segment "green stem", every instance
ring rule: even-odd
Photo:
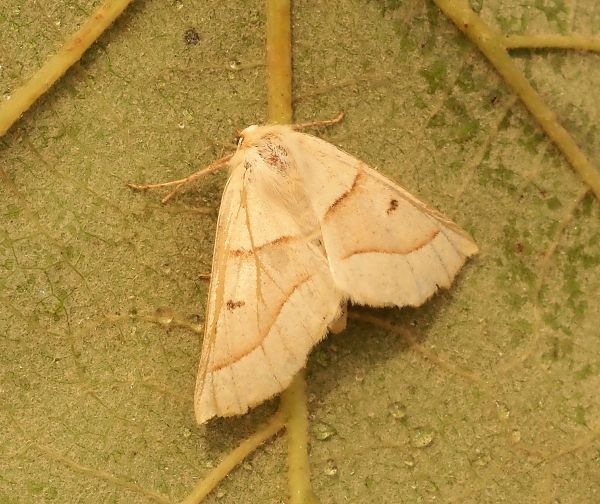
[[[113,22],[122,13],[132,0],[106,0],[95,12],[66,42],[62,48],[54,55],[48,59],[45,63],[27,82],[12,93],[10,99],[0,105],[0,136],[4,135],[8,130],[32,104],[56,82],[82,55]]]
[[[292,122],[293,115],[292,100],[292,66],[291,43],[291,10],[290,0],[266,0],[266,48],[267,70],[268,122],[288,124]]]
[[[192,491],[180,504],[198,504],[239,464],[244,460],[244,458],[257,449],[263,443],[285,427],[285,414],[282,412],[278,412],[270,418],[267,423],[251,436],[240,443],[233,451],[229,452],[219,464],[209,473],[207,477],[200,481]]]
[[[280,410],[287,416],[288,456],[288,474],[290,494],[290,504],[315,504],[319,502],[312,489],[310,478],[310,469],[308,451],[308,412],[306,400],[306,386],[303,369],[294,378],[290,386],[282,394]]]
[[[504,37],[504,45],[509,49],[528,49],[541,48],[568,49],[600,52],[600,38],[573,34],[569,35],[551,34],[544,34],[532,35],[525,34],[523,35],[511,35]]]
[[[268,121],[274,123],[291,123],[293,118],[292,95],[291,15],[290,0],[266,0],[267,20],[266,26],[267,38],[267,77],[268,99]],[[304,373],[302,371],[296,375],[289,388],[282,393],[280,409],[287,419],[288,453],[290,504],[311,504],[319,502],[311,489],[308,449],[308,415],[306,400]]]
[[[519,97],[546,133],[562,152],[569,162],[574,170],[592,190],[598,199],[600,199],[600,173],[593,166],[565,128],[560,125],[554,112],[547,106],[509,55],[504,40],[504,36],[490,27],[471,9],[468,0],[432,0],[480,50],[488,59],[508,84]]]

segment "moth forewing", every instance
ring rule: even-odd
[[[195,397],[196,418],[200,424],[212,417],[241,414],[285,389],[293,377],[305,364],[310,349],[331,330],[339,330],[345,321],[346,300],[377,306],[419,306],[440,287],[448,287],[467,257],[477,252],[477,247],[469,236],[451,221],[357,159],[318,138],[298,132],[287,126],[253,126],[244,130],[236,153],[231,160],[232,169],[220,209],[209,294],[207,321]]]
[[[215,415],[224,416],[241,414],[287,387],[298,370],[304,367],[309,350],[327,333],[327,324],[338,314],[341,297],[331,278],[324,250],[313,242],[318,233],[318,225],[299,180],[294,174],[293,160],[285,160],[286,154],[274,139],[266,144],[259,138],[252,144],[245,137],[231,162],[235,162],[219,214],[212,279],[209,294],[206,336],[211,342],[203,345],[202,366],[197,384],[195,403],[197,421],[202,422]]]

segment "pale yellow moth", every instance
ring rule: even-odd
[[[202,423],[215,416],[239,415],[284,390],[298,371],[305,366],[309,352],[332,328],[343,329],[347,302],[376,307],[421,305],[441,287],[448,287],[467,257],[478,252],[477,246],[465,231],[362,162],[323,140],[295,130],[290,125],[249,126],[243,130],[237,150],[229,162],[231,173],[224,191],[219,213],[209,293],[205,332],[194,400],[197,422]]]

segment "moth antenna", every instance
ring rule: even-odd
[[[342,110],[335,118],[327,120],[322,120],[310,122],[296,124],[292,125],[292,128],[297,131],[305,130],[305,129],[325,127],[337,124],[341,122],[345,118],[345,114]]]
[[[176,187],[161,200],[162,204],[168,202],[181,188],[190,184],[196,180],[225,167],[234,154],[229,154],[212,163],[208,166],[200,170],[199,170],[184,178],[172,181],[152,184],[137,184],[127,183],[126,185],[132,189],[137,190],[159,189],[159,188],[175,186]]]

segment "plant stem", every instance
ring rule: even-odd
[[[267,36],[267,80],[268,102],[268,121],[275,123],[291,123],[293,118],[292,97],[291,13],[290,0],[266,0],[267,18],[266,28]],[[289,487],[291,504],[312,504],[318,502],[311,488],[308,449],[308,415],[306,399],[304,374],[302,370],[294,378],[291,385],[282,393],[280,410],[287,419]]]
[[[205,478],[201,480],[188,496],[180,504],[198,504],[247,456],[254,451],[263,443],[285,427],[285,414],[279,411],[268,420],[267,423],[251,436],[243,441],[232,451],[227,454],[224,458]]]
[[[288,124],[292,122],[293,115],[292,102],[292,66],[291,43],[291,9],[290,0],[266,0],[266,41],[268,113],[268,122]]]
[[[504,37],[503,43],[507,49],[525,49],[540,48],[571,49],[585,51],[593,51],[600,52],[600,38],[573,34],[569,35],[549,34],[530,35],[526,34],[522,35],[511,35]]]
[[[106,0],[86,22],[82,25],[80,29],[71,36],[57,53],[49,58],[44,64],[27,82],[12,93],[10,99],[0,104],[0,136],[4,135],[8,130],[33,103],[43,94],[75,63],[79,60],[82,55],[113,22],[122,13],[132,0]]]
[[[519,97],[542,128],[567,159],[574,170],[592,190],[597,198],[600,199],[600,173],[593,166],[565,128],[561,126],[557,120],[556,115],[544,102],[511,58],[504,43],[504,36],[490,27],[471,9],[468,0],[432,0],[480,50],[488,59],[508,84]]]
[[[308,453],[308,411],[306,401],[306,384],[304,376],[304,370],[301,370],[294,378],[290,386],[283,393],[281,399],[281,409],[287,417],[288,455],[288,476],[290,495],[290,504],[315,504],[319,502],[312,489],[310,478],[310,469]]]

